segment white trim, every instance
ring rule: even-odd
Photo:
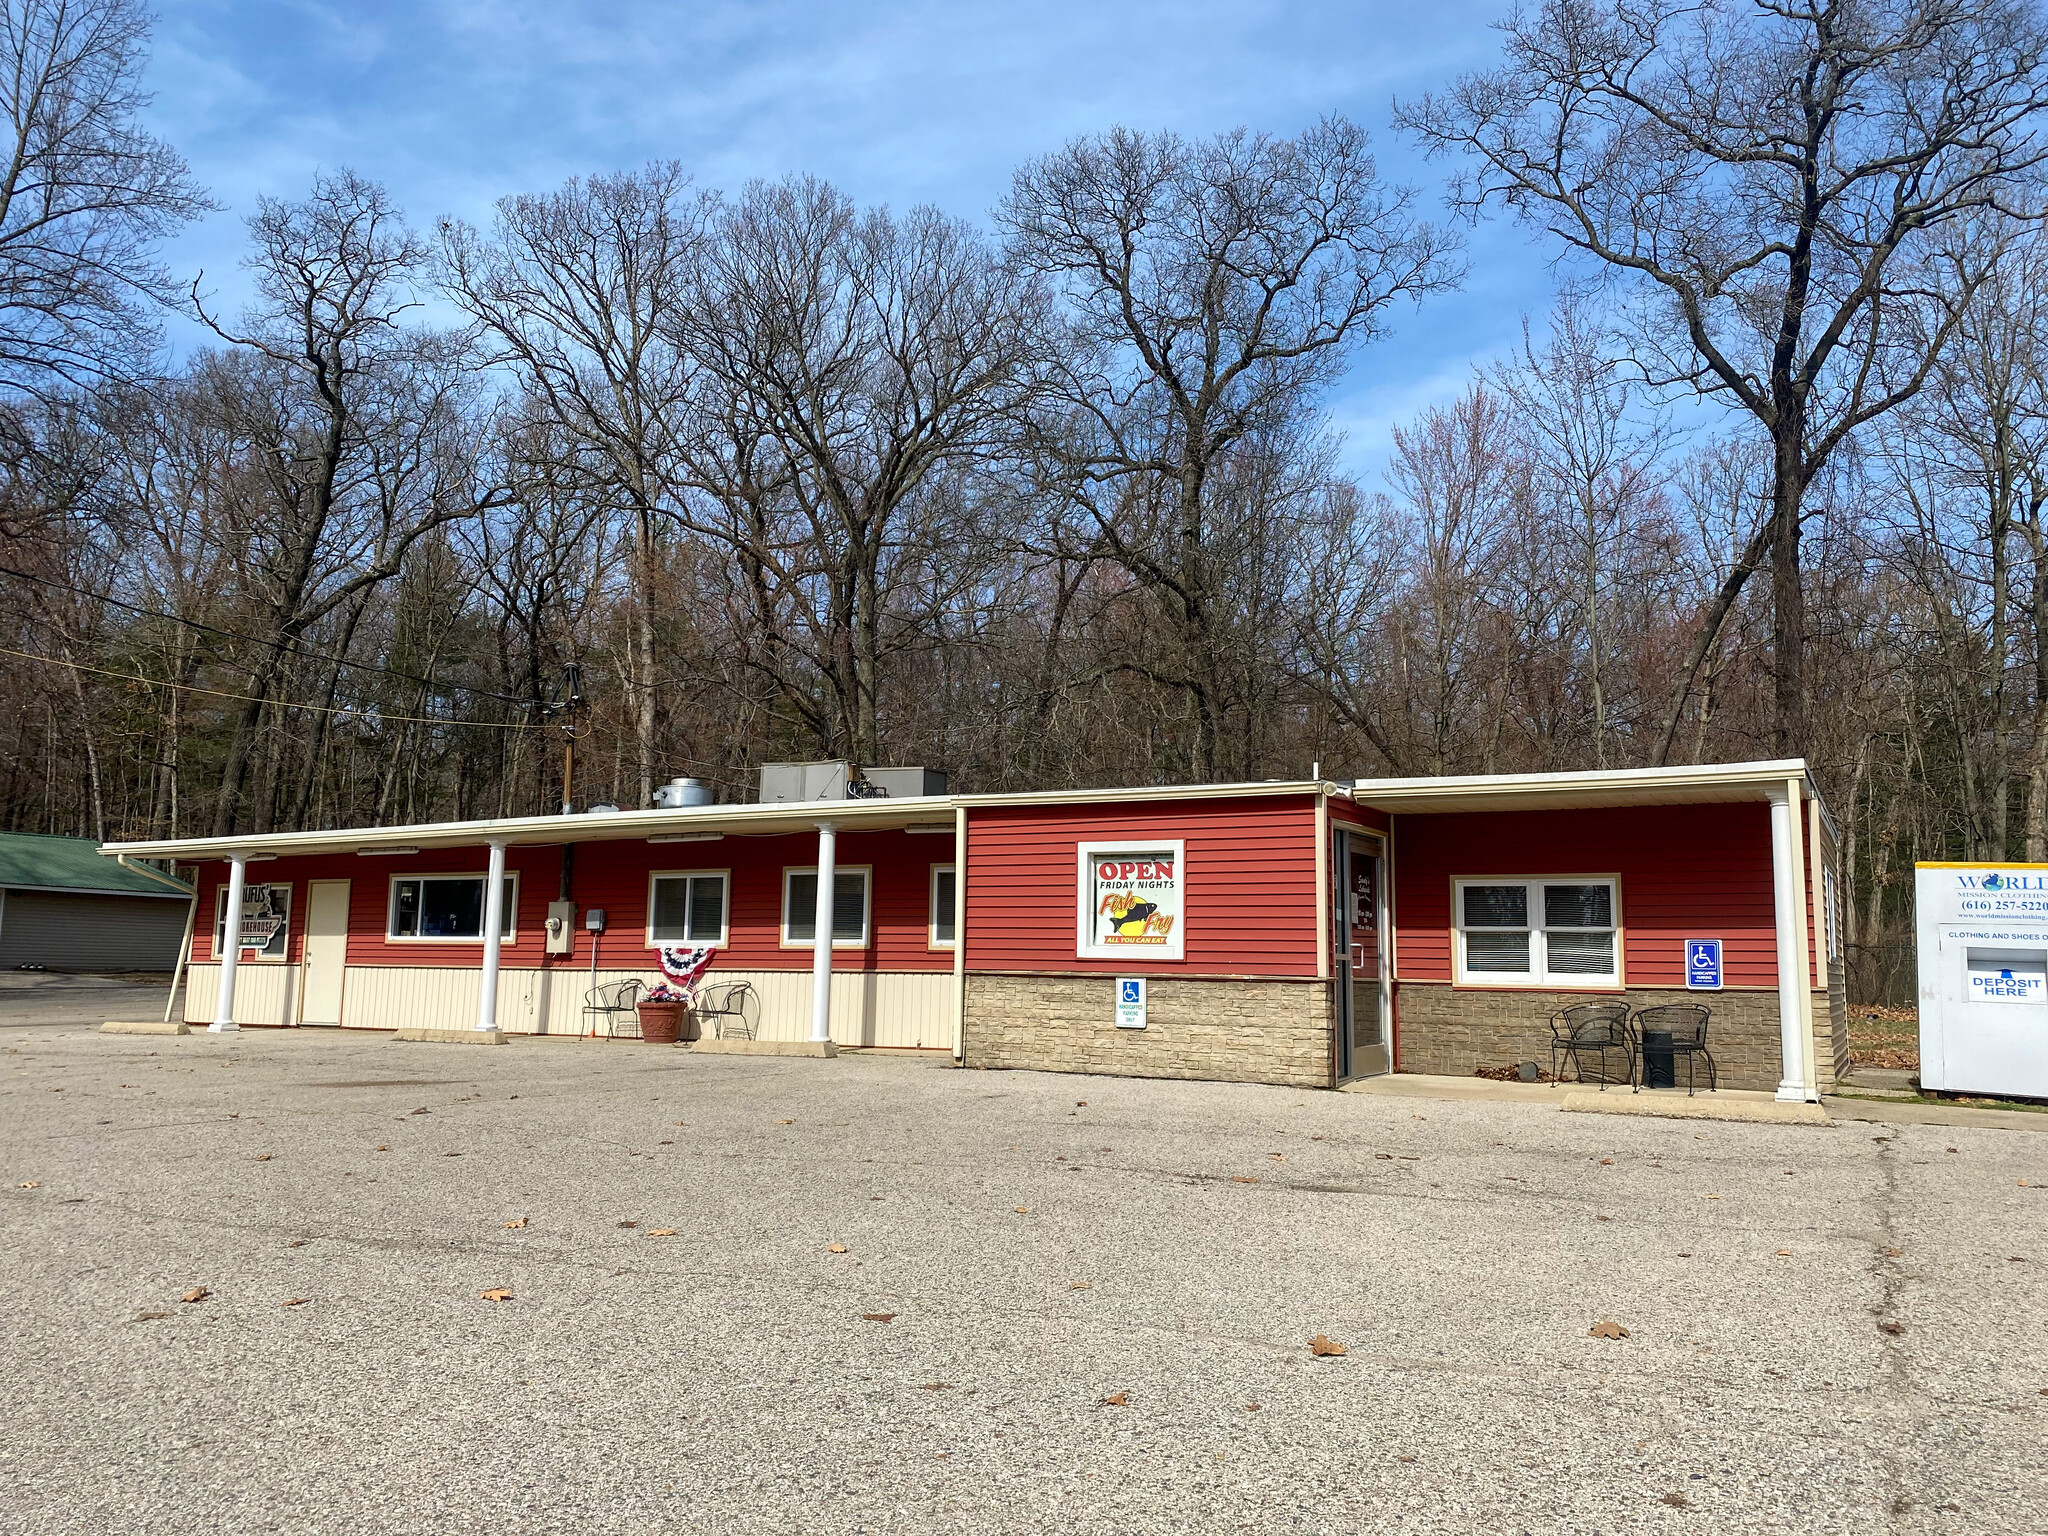
[[[954,922],[955,938],[944,941],[938,937],[936,924],[940,911],[938,891],[939,878],[944,872],[955,875],[956,897],[958,880],[957,863],[932,863],[929,870],[928,888],[927,951],[951,952],[958,944],[957,899],[947,905],[947,917]]]
[[[834,899],[836,903],[836,880],[839,875],[860,874],[863,882],[862,936],[856,940],[833,937],[831,948],[836,949],[859,950],[868,948],[872,940],[872,911],[873,889],[872,865],[835,864]],[[783,866],[779,949],[812,950],[815,946],[815,937],[798,940],[790,939],[789,883],[791,875],[807,873],[816,876],[817,866]]]
[[[1616,873],[1453,877],[1452,886],[1453,979],[1455,985],[1548,990],[1613,989],[1623,987],[1625,971],[1620,876]],[[1526,972],[1473,970],[1467,964],[1467,928],[1463,914],[1463,895],[1468,887],[1522,886],[1527,894],[1527,928],[1482,928],[1477,931],[1526,932],[1529,939],[1529,968]],[[1553,885],[1605,885],[1609,890],[1611,926],[1607,928],[1555,928],[1543,921],[1543,887]],[[1613,970],[1601,973],[1559,972],[1549,970],[1547,932],[1612,932]]]
[[[1183,839],[1158,839],[1105,841],[1085,840],[1076,845],[1076,958],[1119,960],[1139,970],[1153,961],[1181,962],[1184,958],[1186,927],[1186,906],[1190,882]],[[1176,903],[1163,945],[1114,945],[1095,942],[1096,899],[1090,866],[1100,855],[1170,852],[1175,870]]]
[[[286,892],[286,924],[281,932],[284,942],[281,952],[274,956],[265,955],[261,949],[245,945],[237,945],[238,964],[289,965],[292,919],[296,912],[295,881],[245,881],[242,892],[242,905],[246,909],[250,891],[259,886],[265,889],[283,888]],[[216,886],[213,908],[212,953],[215,961],[220,962],[223,950],[225,904],[233,882],[231,877],[230,881]]]
[[[425,871],[398,873],[388,876],[384,943],[410,945],[465,945],[484,946],[484,934],[471,937],[442,935],[396,935],[391,931],[394,922],[396,885],[403,880],[456,880],[477,881],[483,888],[479,895],[488,907],[490,893],[488,888],[489,866],[483,871]],[[517,942],[517,917],[520,894],[520,871],[507,869],[504,877],[512,882],[510,909],[511,927],[500,933],[500,944]]]
[[[651,949],[682,944],[723,949],[729,945],[732,873],[729,869],[655,870],[649,872],[646,901],[645,948]],[[717,877],[721,883],[721,915],[717,939],[708,942],[692,937],[662,939],[655,935],[655,882],[665,879],[681,879],[686,880]],[[686,886],[685,899],[686,923],[691,904],[690,895]]]

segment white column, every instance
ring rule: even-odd
[[[220,930],[222,944],[217,957],[220,967],[215,1021],[209,1027],[209,1032],[231,1032],[239,1029],[234,1020],[234,996],[240,945],[240,935],[247,860],[245,854],[231,854],[225,918]]]
[[[830,999],[836,856],[836,827],[830,820],[818,822],[817,889],[815,913],[811,1042],[825,1042],[830,1040]]]
[[[480,1031],[494,1032],[498,1031],[497,1010],[505,867],[505,841],[494,840],[489,843],[488,871],[485,882],[483,926],[483,949],[478,1016],[475,1028]]]
[[[1780,1010],[1782,1076],[1775,1096],[1780,1101],[1805,1102],[1809,1096],[1805,1073],[1804,1012],[1802,994],[1805,983],[1806,964],[1803,940],[1803,898],[1795,860],[1796,810],[1787,785],[1770,789],[1770,812],[1779,1006]]]

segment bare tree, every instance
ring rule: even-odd
[[[0,123],[7,131],[0,177],[0,387],[39,392],[88,382],[138,363],[154,338],[153,305],[170,295],[169,281],[152,254],[157,239],[213,206],[189,180],[184,162],[168,145],[142,131],[136,121],[150,99],[140,88],[150,19],[137,0],[5,0],[0,5]]]
[[[883,669],[890,658],[930,643],[938,616],[979,578],[990,542],[982,521],[997,467],[1015,458],[1020,414],[1039,388],[1047,345],[1045,300],[1036,282],[1001,260],[969,226],[924,207],[897,218],[880,209],[861,212],[829,185],[808,178],[753,186],[714,217],[689,300],[671,320],[676,345],[693,366],[686,524],[733,556],[735,590],[767,641],[758,655],[785,701],[823,749],[873,763],[884,743]]]
[[[218,407],[251,449],[237,545],[247,590],[255,597],[262,644],[249,669],[248,693],[229,745],[214,827],[217,836],[236,830],[259,729],[294,646],[314,624],[400,571],[409,550],[425,534],[503,498],[501,489],[478,485],[476,430],[460,407],[473,378],[457,338],[407,330],[402,323],[430,254],[379,187],[346,171],[317,179],[310,197],[299,204],[266,199],[249,223],[256,250],[247,260],[260,296],[240,330],[230,330],[207,312],[194,284],[193,307],[238,352],[207,363]]]
[[[639,172],[571,181],[556,193],[503,199],[490,238],[452,220],[442,223],[443,280],[449,294],[484,327],[527,393],[559,423],[568,437],[571,465],[593,479],[630,523],[633,595],[631,660],[626,684],[634,715],[639,805],[652,804],[659,695],[654,641],[658,536],[666,515],[679,511],[678,419],[687,370],[671,339],[701,240],[702,205],[689,195],[689,179],[674,162],[656,162]]]
[[[2043,32],[2037,8],[2015,0],[1550,0],[1505,22],[1507,62],[1397,111],[1397,120],[1432,150],[1469,156],[1451,198],[1466,213],[1504,205],[1607,273],[1639,285],[1644,366],[1655,380],[1694,387],[1753,417],[1773,445],[1771,516],[1714,600],[1723,614],[1767,551],[1773,568],[1775,727],[1780,752],[1806,749],[1806,621],[1799,543],[1806,489],[1847,435],[1908,399],[1923,385],[1971,294],[1997,259],[2001,220],[2034,214],[2029,178],[2046,153],[2033,118],[2048,97]]]
[[[1064,376],[1057,453],[1072,464],[1068,493],[1118,559],[1169,605],[1176,634],[1149,666],[1155,680],[1184,691],[1196,714],[1188,767],[1201,780],[1215,777],[1224,722],[1215,684],[1226,659],[1212,480],[1230,455],[1253,437],[1292,438],[1353,347],[1383,334],[1391,306],[1453,285],[1451,241],[1411,215],[1412,194],[1381,182],[1360,128],[1332,117],[1289,139],[1236,131],[1198,143],[1119,129],[1081,140],[1018,171],[1000,213],[1020,261],[1060,282],[1085,354]]]

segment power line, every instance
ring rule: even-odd
[[[443,717],[423,717],[399,715],[351,706],[337,706],[273,699],[173,683],[136,674],[121,673],[59,658],[0,647],[0,654],[115,679],[144,686],[239,701],[271,704],[281,708],[327,713],[339,716],[362,716],[389,723],[420,723],[445,726],[517,730],[537,730],[546,728],[539,723],[523,721],[503,722],[454,720]]]
[[[112,596],[2,565],[0,573],[101,602],[105,602],[145,617],[178,624],[252,644],[263,645],[315,660],[395,678],[438,691],[463,692],[525,708],[535,707],[533,700],[506,695],[472,685],[444,683],[387,667],[311,651],[279,640],[248,635],[178,615],[158,612]]]

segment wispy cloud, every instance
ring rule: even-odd
[[[483,220],[496,198],[663,157],[680,160],[708,187],[806,171],[827,176],[863,202],[933,203],[967,217],[984,218],[1020,161],[1115,122],[1200,134],[1241,125],[1290,132],[1325,112],[1345,112],[1373,130],[1383,170],[1433,190],[1439,174],[1385,128],[1391,99],[1416,95],[1492,58],[1501,0],[1450,0],[1424,7],[1384,0],[1195,0],[1005,5],[932,0],[691,0],[577,4],[570,0],[285,0],[160,0],[152,116],[228,210],[182,237],[170,254],[186,273],[202,268],[222,304],[239,302],[242,222],[261,196],[300,196],[317,170],[348,165],[385,183],[418,222],[446,213]],[[1467,291],[1399,316],[1391,338],[1362,352],[1331,405],[1354,469],[1376,463],[1392,421],[1462,385],[1474,361],[1511,342],[1520,314],[1549,302],[1543,255],[1510,230],[1479,232]]]

